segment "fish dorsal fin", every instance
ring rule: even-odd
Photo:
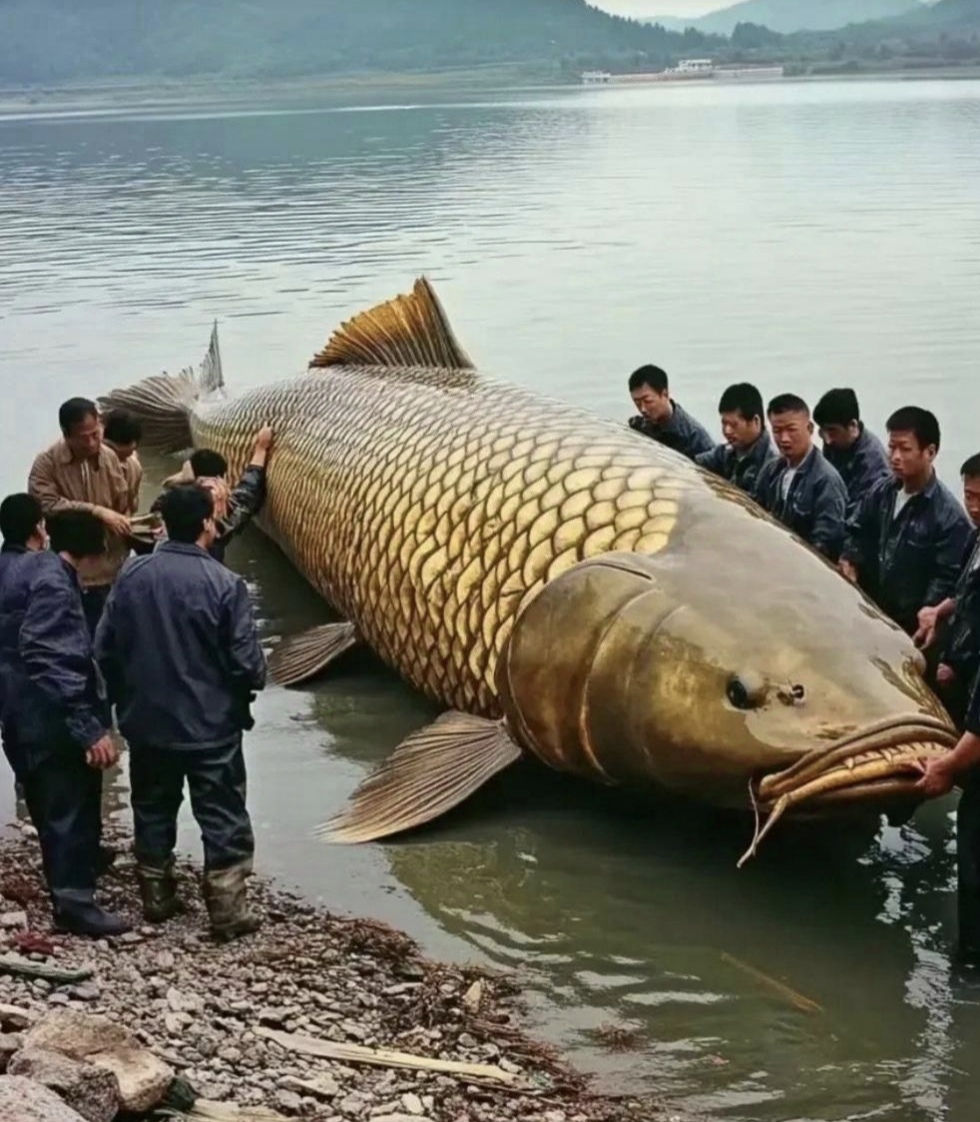
[[[456,370],[473,369],[473,364],[456,339],[450,324],[434,290],[425,277],[417,279],[411,294],[398,296],[344,322],[333,334],[326,347],[315,356],[309,365],[311,369],[340,365],[386,367],[431,367]]]

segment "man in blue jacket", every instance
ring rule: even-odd
[[[892,477],[876,483],[848,520],[846,542],[839,566],[846,577],[855,582],[911,636],[919,631],[919,612],[926,607],[936,607],[955,594],[972,525],[961,504],[936,476],[934,462],[940,447],[940,426],[931,411],[910,405],[895,412],[887,422]]]
[[[646,365],[633,372],[627,384],[637,412],[628,422],[630,428],[675,450],[693,460],[697,455],[711,451],[714,444],[706,429],[671,397],[667,373],[657,366]]]
[[[861,421],[858,399],[852,388],[835,388],[824,393],[814,410],[814,418],[823,441],[823,453],[828,462],[835,467],[843,479],[848,491],[848,517],[852,514],[869,490],[879,481],[892,477],[888,455],[881,442]]]
[[[724,442],[709,452],[698,454],[694,461],[700,466],[730,481],[751,497],[755,498],[759,475],[769,462],[777,459],[777,453],[766,429],[763,400],[760,391],[752,384],[740,383],[727,387],[718,403]]]
[[[47,542],[43,512],[39,502],[30,494],[20,493],[7,496],[0,505],[0,535],[3,541],[0,551],[0,605],[4,583],[33,553],[46,548]],[[10,665],[9,658],[16,655],[23,606],[8,603],[0,615],[0,668]],[[4,695],[7,672],[0,675],[0,732],[4,752],[17,777],[18,761],[14,747],[13,728],[7,729],[3,723]],[[3,661],[3,649],[9,650],[8,661]]]
[[[105,911],[95,902],[95,884],[100,862],[102,770],[115,764],[119,753],[109,734],[111,724],[103,683],[95,664],[77,569],[83,561],[97,559],[106,548],[104,527],[97,516],[87,511],[67,511],[48,518],[50,551],[35,551],[6,573],[0,588],[0,673],[4,683],[2,715],[5,743],[12,746],[11,759],[40,842],[44,872],[53,903],[55,927],[60,930],[101,937],[125,933],[130,927],[124,920]]]
[[[161,511],[168,537],[152,554],[129,561],[115,584],[96,636],[96,652],[130,750],[130,774],[138,876],[145,917],[150,922],[164,922],[183,908],[177,896],[173,854],[185,779],[189,787],[192,810],[202,834],[205,862],[204,895],[214,936],[225,940],[255,931],[260,923],[247,907],[246,881],[252,870],[254,839],[246,804],[246,773],[241,734],[252,725],[249,708],[254,693],[265,685],[266,666],[246,585],[208,552],[218,532],[211,493],[199,483],[175,487],[162,498]]]
[[[755,498],[761,506],[829,560],[836,563],[844,538],[847,492],[841,476],[825,459],[812,440],[814,428],[806,402],[792,393],[776,396],[769,404],[768,413],[773,438],[780,455],[762,468],[758,477]]]

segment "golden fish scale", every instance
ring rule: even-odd
[[[521,607],[547,582],[582,559],[615,549],[655,553],[668,544],[683,491],[708,489],[705,475],[681,457],[613,422],[466,371],[332,367],[201,409],[193,420],[195,443],[222,451],[235,473],[243,468],[255,430],[268,421],[277,428],[263,524],[316,590],[357,627],[369,645],[416,688],[447,706],[490,717],[500,716],[494,678],[497,660]]]

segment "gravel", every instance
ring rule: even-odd
[[[428,961],[407,936],[372,920],[337,918],[255,876],[250,883],[251,903],[266,921],[257,935],[222,946],[209,940],[197,868],[186,860],[177,869],[187,913],[159,927],[138,926],[129,936],[97,941],[52,935],[36,840],[28,829],[0,842],[0,915],[24,914],[24,924],[0,927],[0,953],[15,953],[60,969],[89,968],[93,977],[64,986],[0,973],[0,1019],[7,1034],[25,1019],[2,1008],[13,1006],[38,1019],[59,1005],[112,1017],[169,1064],[204,1098],[273,1109],[285,1116],[342,1122],[618,1122],[668,1122],[681,1116],[648,1100],[603,1098],[591,1092],[587,1081],[521,1030],[519,992],[506,977]],[[303,1056],[255,1034],[264,1027],[335,1042],[387,1049],[446,1060],[495,1065],[523,1080],[522,1090],[443,1073],[342,1063]],[[133,859],[123,852],[99,888],[102,902],[139,922]],[[117,826],[106,824],[107,842],[122,851],[130,844]]]

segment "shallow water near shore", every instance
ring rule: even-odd
[[[941,470],[948,480],[977,443],[974,381],[980,344],[980,82],[831,83],[716,89],[553,91],[474,99],[420,96],[414,105],[289,108],[257,97],[253,106],[107,111],[0,121],[0,378],[5,389],[0,464],[3,491],[20,488],[32,455],[53,436],[56,403],[198,361],[216,316],[230,391],[298,371],[343,317],[403,289],[423,270],[434,280],[463,343],[486,370],[625,418],[624,375],[643,360],[664,364],[684,405],[711,424],[719,389],[741,377],[813,397],[830,384],[854,384],[874,427],[906,400],[932,405],[945,426]],[[536,1027],[614,1090],[652,1090],[711,1117],[778,1122],[968,1122],[975,1114],[980,987],[950,972],[947,951],[952,934],[951,800],[924,808],[910,824],[864,839],[826,830],[777,830],[756,862],[736,873],[750,824],[671,803],[641,805],[519,767],[446,822],[400,845],[329,848],[311,836],[376,762],[435,711],[368,659],[352,659],[337,676],[309,690],[263,694],[249,745],[251,796],[262,868],[340,911],[376,916],[405,929],[437,957],[480,958],[523,972]],[[265,538],[249,532],[230,557],[255,588],[266,634],[277,637],[327,617],[326,610]],[[636,1050],[609,1053],[596,1031],[611,1024],[636,1029]],[[195,828],[186,820],[180,844],[195,851]],[[4,783],[0,811],[13,809]],[[111,796],[125,802],[121,776]]]

